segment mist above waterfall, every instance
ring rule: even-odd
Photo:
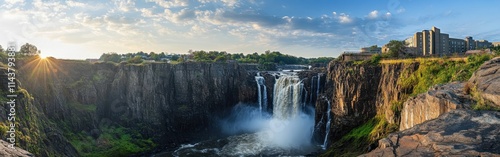
[[[313,146],[311,139],[313,133],[314,121],[314,109],[311,107],[306,107],[305,103],[302,99],[304,93],[303,84],[296,75],[282,75],[275,82],[273,94],[273,115],[262,109],[263,104],[260,100],[264,98],[262,88],[259,88],[259,101],[257,105],[251,104],[239,104],[234,107],[231,114],[227,117],[220,121],[222,132],[227,134],[234,135],[245,133],[253,133],[255,134],[240,135],[239,138],[230,138],[233,140],[225,147],[222,152],[226,152],[233,155],[244,155],[249,153],[255,155],[254,153],[259,154],[265,151],[274,151],[278,150],[285,151],[299,151]],[[261,75],[256,76],[257,85],[265,88]]]
[[[218,156],[258,156],[262,155],[267,156],[292,155],[306,154],[311,152],[320,148],[312,143],[312,139],[314,124],[314,108],[310,105],[306,105],[305,98],[307,94],[302,81],[298,76],[291,74],[283,74],[279,75],[275,82],[273,90],[272,104],[272,114],[267,111],[267,92],[264,77],[259,74],[255,77],[257,88],[258,100],[255,104],[237,104],[231,111],[229,115],[218,121],[219,127],[224,135],[229,137],[215,141],[183,146],[174,153],[180,156],[186,155],[192,153],[202,153],[198,155],[204,156],[203,152],[211,152]]]

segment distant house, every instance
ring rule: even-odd
[[[153,63],[157,61],[154,60],[144,60],[145,63]]]
[[[93,59],[89,58],[85,60],[88,62],[92,63],[96,63],[103,62],[98,59]]]
[[[361,48],[361,52],[359,53],[378,53],[378,54],[382,52],[382,48],[377,46],[376,47],[374,46],[372,47],[365,47]]]
[[[348,61],[354,61],[367,60],[371,59],[371,56],[375,54],[373,53],[361,53],[349,52],[345,52],[340,56],[340,60],[345,62]]]

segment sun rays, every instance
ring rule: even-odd
[[[25,64],[20,68],[27,73],[24,74],[29,75],[28,80],[28,82],[33,83],[40,85],[49,85],[46,83],[52,82],[56,82],[59,80],[57,76],[61,74],[65,74],[61,67],[60,68],[60,64],[58,60],[52,57],[50,57],[39,55],[26,60],[26,64]]]

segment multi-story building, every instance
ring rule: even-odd
[[[454,53],[464,53],[468,50],[472,50],[488,48],[492,46],[492,43],[485,40],[473,40],[473,37],[468,36],[464,39],[449,38],[449,34],[441,33],[440,29],[433,26],[431,30],[424,30],[421,32],[417,32],[411,37],[406,39],[405,42],[408,47],[415,47],[413,48],[418,54],[425,55],[446,55]]]

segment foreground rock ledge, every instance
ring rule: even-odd
[[[391,134],[386,138],[379,140],[379,147],[371,152],[360,156],[448,156],[452,155],[469,156],[500,156],[500,137],[497,136],[500,134],[500,112],[491,111],[455,110],[442,115],[436,119],[417,125],[407,130]]]
[[[14,149],[8,147],[9,143],[5,141],[1,140],[0,141],[0,156],[3,157],[28,157],[35,156],[33,155],[27,151],[17,147]]]

